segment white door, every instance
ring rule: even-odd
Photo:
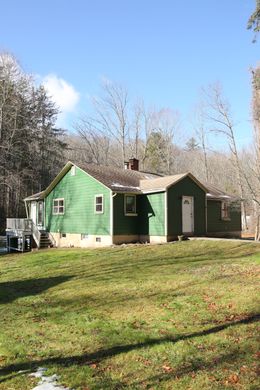
[[[42,201],[38,201],[37,208],[37,224],[39,227],[43,227],[44,223],[44,202]]]
[[[193,233],[194,231],[194,221],[193,202],[193,197],[189,196],[183,196],[182,199],[182,232],[185,233]]]
[[[37,206],[36,202],[31,202],[30,215],[30,217],[33,221],[35,225],[37,222]]]

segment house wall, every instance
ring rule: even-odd
[[[164,193],[154,193],[156,194],[142,195],[136,195],[136,216],[129,216],[125,215],[124,206],[124,194],[117,194],[113,199],[113,204],[114,226],[113,230],[114,234],[113,243],[132,242],[140,240],[142,241],[159,242],[163,241],[161,237],[165,235],[165,214],[164,210],[165,204],[165,200]]]
[[[194,200],[194,235],[205,235],[206,231],[206,212],[205,193],[193,180],[188,177],[186,177],[168,189],[168,209],[167,213],[168,217],[168,235],[169,239],[176,237],[178,235],[182,234],[182,196],[192,196]]]
[[[110,235],[110,190],[77,167],[75,176],[72,176],[70,171],[65,175],[46,198],[45,201],[45,220],[46,230],[50,232],[58,233],[84,234],[101,236],[106,235]],[[65,202],[65,211],[64,215],[53,215],[52,211],[53,201],[56,198],[64,198]],[[94,205],[96,194],[103,194],[104,206],[104,212],[101,214],[95,214]]]
[[[217,236],[240,236],[242,227],[241,226],[241,206],[239,202],[234,202],[230,204],[230,220],[221,220],[221,201],[209,200],[207,202],[207,224],[208,228],[207,231],[208,235]]]
[[[140,208],[139,213],[139,234],[143,236],[152,236],[156,237],[165,236],[165,192],[157,193],[143,195],[140,196],[139,205]]]
[[[137,214],[131,216],[125,215],[124,205],[124,201],[125,195],[118,192],[113,198],[113,222],[114,220],[113,234],[116,236],[138,235],[138,222],[139,208],[140,210],[139,203],[139,196],[136,196],[136,208]]]

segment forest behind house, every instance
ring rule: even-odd
[[[252,125],[253,143],[242,147],[237,144],[236,120],[233,116],[231,104],[225,97],[221,85],[216,83],[202,90],[201,97],[190,121],[190,128],[186,130],[183,119],[176,108],[163,107],[159,108],[149,107],[142,99],[134,100],[124,86],[114,82],[106,81],[102,83],[100,96],[91,98],[91,111],[76,120],[72,129],[63,129],[56,126],[59,109],[54,103],[42,85],[37,85],[33,77],[25,72],[14,57],[8,53],[0,53],[0,236],[5,230],[6,217],[25,217],[24,198],[45,188],[68,160],[80,165],[91,163],[122,167],[130,157],[138,158],[140,170],[165,175],[171,175],[189,171],[204,183],[210,183],[230,194],[238,195],[242,201],[242,216],[243,228],[254,234],[256,239],[260,239],[259,223],[260,219],[260,65],[252,71],[252,117],[247,119]]]

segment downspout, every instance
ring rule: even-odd
[[[168,242],[168,190],[166,187],[165,196],[165,230],[166,242]]]
[[[208,225],[207,210],[207,194],[205,194],[205,224],[206,236],[208,232],[207,229],[208,231],[208,226],[206,225]]]
[[[25,208],[26,212],[26,216],[28,220],[29,216],[27,204],[26,200],[24,200]]]
[[[114,193],[111,191],[110,204],[110,233],[112,241],[112,245],[113,243],[114,228],[113,224],[114,220],[113,222],[113,198],[118,194],[116,193],[112,194]]]

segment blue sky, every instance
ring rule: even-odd
[[[101,81],[104,77],[121,83],[127,87],[133,99],[142,97],[148,106],[167,107],[181,111],[183,132],[191,132],[191,126],[188,120],[198,100],[200,88],[216,81],[221,83],[232,107],[234,116],[237,122],[237,136],[240,146],[248,144],[251,139],[250,110],[251,89],[250,80],[250,67],[256,66],[260,60],[259,37],[257,44],[252,44],[253,32],[246,30],[247,21],[255,6],[255,0],[135,0],[41,0],[1,0],[0,50],[9,51],[17,57],[25,70],[40,77],[52,92],[54,98],[64,111],[59,121],[69,129],[77,116],[90,110],[90,96],[99,94]]]

